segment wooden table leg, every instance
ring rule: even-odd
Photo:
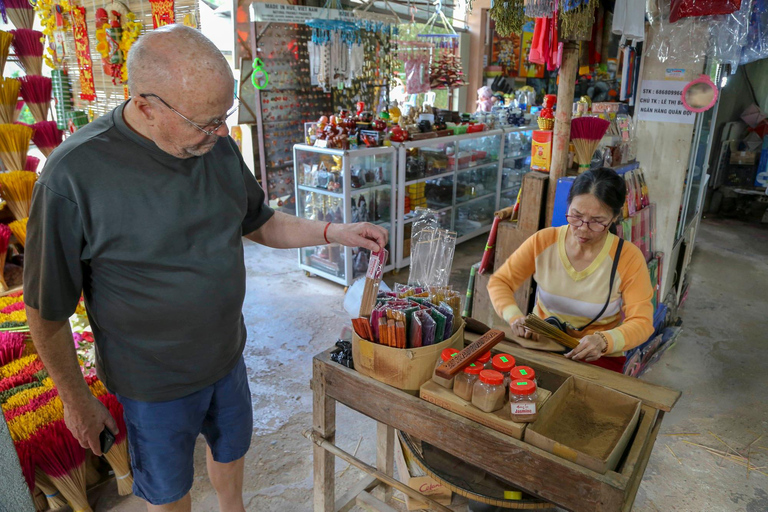
[[[336,401],[326,395],[326,383],[322,364],[314,359],[312,384],[313,394],[313,429],[326,440],[333,443],[335,439]],[[335,459],[334,455],[314,444],[313,449],[314,483],[314,512],[334,512],[335,504]]]
[[[394,428],[383,423],[378,422],[377,425],[377,469],[388,476],[394,476],[394,445],[395,439],[394,432]],[[380,487],[380,499],[386,503],[392,496],[392,487],[382,483]]]

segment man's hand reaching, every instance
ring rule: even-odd
[[[381,227],[368,223],[356,223],[354,224],[332,224],[328,227],[327,236],[329,241],[351,247],[360,247],[368,249],[375,253],[386,246],[388,239],[388,231]]]

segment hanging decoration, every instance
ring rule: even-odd
[[[446,89],[450,90],[461,86],[466,85],[461,67],[460,57],[456,53],[458,49],[458,35],[442,11],[442,0],[435,0],[435,11],[426,24],[423,33],[418,34],[419,40],[431,42],[433,46],[430,70],[430,89]],[[439,21],[442,26],[442,33],[438,32],[435,25]]]
[[[76,55],[80,74],[80,88],[81,86],[80,98],[89,101],[93,101],[96,97],[91,55],[85,15],[86,11],[84,7],[79,6],[72,9],[72,25],[75,42]]]
[[[137,38],[141,28],[141,24],[135,21],[135,16],[122,2],[114,1],[105,8],[98,9],[96,13],[96,30],[97,50],[102,57],[102,65],[104,73],[111,78],[114,85],[127,82],[127,68],[126,64],[128,51]]]
[[[594,12],[599,4],[599,0],[560,0],[560,9],[561,31],[560,36],[562,40],[583,41],[588,41],[591,37],[594,20]]]
[[[350,86],[353,78],[361,73],[364,61],[364,53],[356,22],[331,17],[331,10],[338,11],[344,11],[339,0],[327,0],[324,6],[326,17],[306,20],[306,25],[312,28],[312,37],[308,45],[310,60],[310,68],[313,85],[318,85],[323,88],[325,92],[329,92],[336,87]]]
[[[65,55],[65,34],[71,28],[68,19],[71,8],[68,0],[38,0],[35,4],[35,10],[42,26],[42,31],[46,38],[48,43],[43,57],[46,65],[54,69],[61,69]]]
[[[432,43],[420,41],[409,41],[401,44],[398,53],[398,57],[404,64],[406,80],[405,83],[405,94],[420,94],[429,92],[430,88],[430,60],[433,49]]]
[[[529,18],[551,18],[555,9],[557,4],[557,0],[524,0],[524,9],[525,15]]]
[[[153,25],[153,28],[157,29],[159,27],[175,23],[174,4],[174,0],[149,0],[151,5]]]
[[[495,22],[495,28],[497,33],[503,37],[506,37],[520,32],[525,22],[525,16],[523,0],[510,0],[504,1],[494,0],[493,4],[488,14]]]

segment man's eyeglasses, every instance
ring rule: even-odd
[[[608,228],[610,223],[608,225],[595,221],[591,221],[587,222],[580,218],[572,215],[566,215],[567,222],[573,227],[576,228],[580,227],[585,224],[586,224],[589,230],[595,232],[603,232]]]
[[[216,119],[204,126],[201,126],[189,119],[169,104],[158,95],[150,93],[140,94],[139,96],[146,99],[146,98],[153,97],[159,100],[164,105],[173,112],[198,130],[204,133],[208,136],[213,136],[232,114],[236,112],[239,106],[239,99],[235,95],[235,104],[231,110],[227,113],[223,119]]]

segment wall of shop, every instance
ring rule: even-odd
[[[676,231],[680,207],[683,194],[694,125],[663,122],[637,121],[638,159],[645,173],[652,202],[656,204],[656,224],[655,251],[662,251],[665,257],[662,276],[662,297],[665,297],[671,286],[671,266],[670,260],[675,242]],[[665,80],[669,63],[661,62],[655,52],[647,52],[644,58],[641,71],[641,80]],[[704,62],[697,63],[682,54],[673,67],[686,69],[683,81],[689,81],[698,77],[703,71]],[[655,35],[655,30],[647,24],[646,29],[646,38],[650,43]],[[702,39],[707,36],[706,31],[701,34]]]
[[[460,104],[459,107],[462,111],[473,112],[476,110],[477,95],[477,90],[484,85],[484,67],[483,56],[485,53],[485,43],[484,39],[486,35],[485,25],[487,16],[483,15],[484,10],[491,9],[491,0],[476,0],[473,4],[473,10],[468,19],[470,46],[470,54],[472,57],[466,70],[468,78],[468,84],[465,105]]]

